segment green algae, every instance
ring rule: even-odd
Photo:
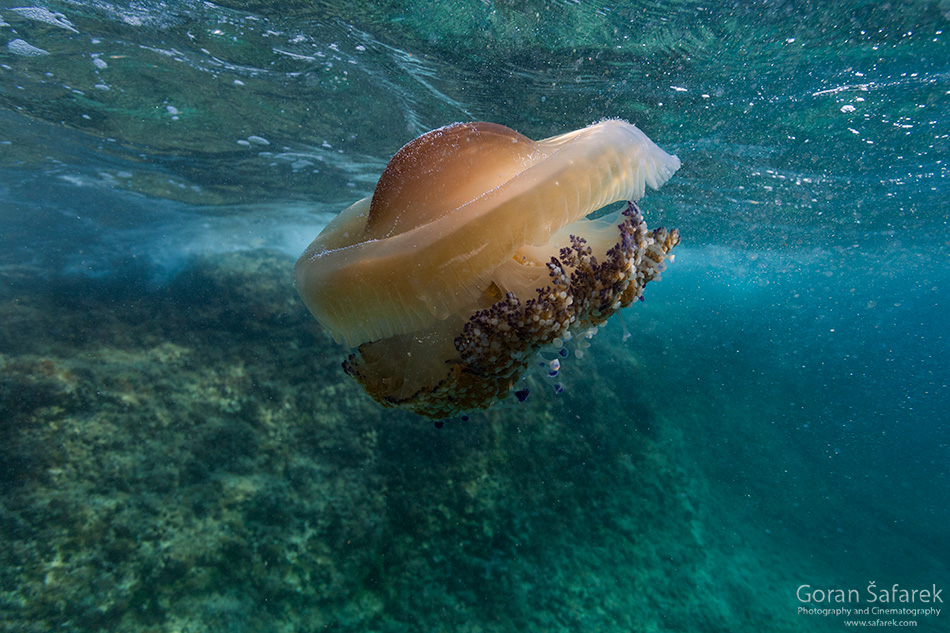
[[[197,263],[166,287],[152,289],[132,271],[126,279],[100,282],[82,279],[27,283],[8,276],[0,302],[0,420],[0,534],[7,545],[0,554],[0,627],[11,630],[142,631],[290,630],[397,631],[722,630],[741,606],[744,618],[771,630],[796,630],[760,597],[744,574],[764,574],[756,560],[732,572],[721,572],[735,542],[722,536],[698,474],[676,459],[684,438],[645,401],[621,387],[616,359],[559,398],[540,396],[436,429],[429,422],[377,407],[340,370],[341,353],[296,301],[287,273],[292,262],[283,256],[256,253],[220,256]]]

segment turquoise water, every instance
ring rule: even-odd
[[[950,3],[805,2],[709,3],[468,2],[294,3],[123,2],[75,1],[0,6],[0,540],[0,627],[6,630],[239,631],[726,631],[840,631],[851,621],[915,621],[919,630],[950,630],[950,616],[936,599],[881,604],[867,588],[950,589],[950,387],[950,170]],[[330,217],[369,192],[392,154],[413,137],[453,121],[490,120],[542,139],[607,117],[627,118],[684,163],[672,180],[640,203],[648,223],[679,228],[683,241],[668,272],[564,370],[565,394],[556,396],[540,375],[528,377],[532,396],[442,427],[375,404],[339,368],[345,353],[313,322],[292,291],[292,263]],[[799,609],[866,608],[941,608],[941,614],[820,614]],[[802,587],[858,591],[859,600],[800,600]]]

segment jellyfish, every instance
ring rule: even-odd
[[[613,314],[641,298],[644,286],[661,274],[679,237],[677,230],[647,229],[636,202],[648,187],[660,188],[681,165],[678,158],[663,151],[635,126],[620,120],[604,120],[589,127],[536,142],[505,126],[484,122],[455,123],[423,134],[400,149],[385,168],[372,195],[345,209],[324,228],[295,264],[295,286],[310,312],[337,340],[354,349],[342,366],[377,402],[435,419],[447,419],[465,411],[488,408],[511,393],[539,350],[601,325]],[[624,208],[594,220],[587,216],[620,201]]]

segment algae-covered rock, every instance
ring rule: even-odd
[[[0,296],[0,361],[0,629],[23,631],[433,631],[720,630],[727,628],[730,595],[710,569],[723,567],[696,476],[675,458],[680,437],[630,385],[639,369],[609,354],[566,373],[569,389],[558,397],[540,378],[528,378],[532,398],[438,428],[418,417],[378,407],[341,370],[343,354],[294,298],[288,258],[263,252],[228,255],[200,261],[165,286],[154,288],[131,272],[126,280],[7,283]],[[784,628],[768,609],[752,607],[764,630]],[[681,595],[686,585],[702,588],[691,601]]]

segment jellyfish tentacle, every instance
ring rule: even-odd
[[[477,311],[467,320],[454,340],[455,355],[444,362],[453,368],[438,383],[401,397],[385,396],[380,400],[384,405],[400,407],[428,417],[446,418],[467,410],[486,407],[506,397],[532,360],[535,350],[553,345],[555,340],[579,334],[604,324],[611,316],[642,296],[644,286],[658,275],[671,250],[679,243],[679,233],[661,228],[648,232],[636,204],[631,202],[621,215],[616,244],[607,251],[603,261],[597,262],[590,257],[591,250],[583,238],[577,238],[548,263],[552,284],[537,290],[536,296],[524,301],[512,293],[488,307]],[[360,369],[360,355],[373,347],[364,344],[348,361],[348,371],[372,393],[377,378]]]

